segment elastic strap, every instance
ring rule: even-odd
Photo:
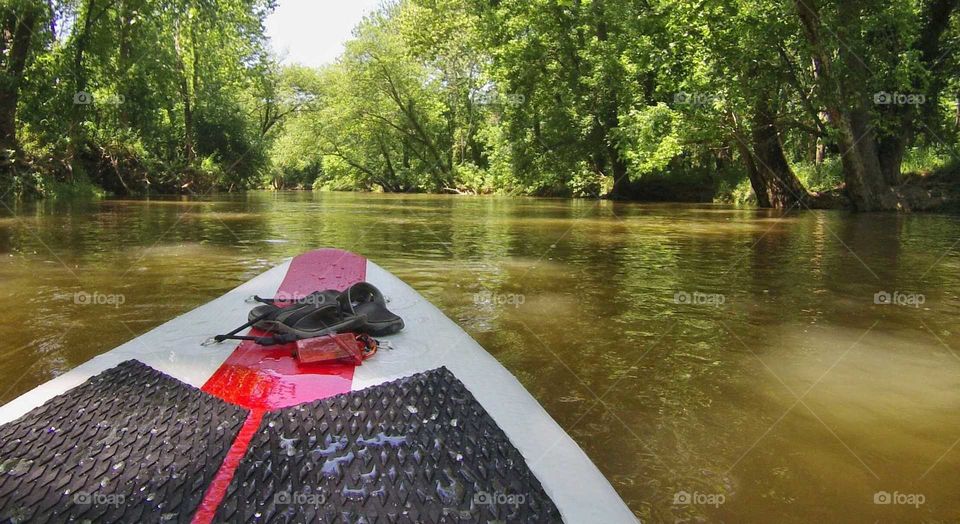
[[[369,359],[377,353],[379,345],[377,340],[365,334],[361,334],[356,337],[357,341],[363,344],[362,356],[363,360]]]

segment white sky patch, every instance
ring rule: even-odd
[[[274,13],[270,15],[267,21],[267,33],[271,40],[272,48],[285,64],[299,64],[317,67],[332,63],[338,58],[343,51],[345,42],[351,38],[352,31],[365,16],[379,7],[382,0],[280,0]]]

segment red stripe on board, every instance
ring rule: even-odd
[[[293,357],[293,345],[265,348],[245,340],[228,358],[201,389],[229,402],[252,409],[279,409],[350,391],[355,366],[340,364],[302,364]],[[315,291],[330,289],[342,290],[366,278],[366,258],[340,250],[326,249],[311,252],[297,257],[293,260],[278,291],[279,297],[296,297],[305,296]],[[257,335],[257,329],[250,333]]]
[[[198,510],[192,520],[192,524],[210,524],[215,517],[216,511],[224,498],[237,468],[247,451],[249,444],[257,431],[265,413],[263,410],[252,410],[246,420],[226,456],[221,466],[207,490]]]
[[[252,409],[250,413],[205,495],[192,524],[210,524],[222,501],[241,461],[267,410],[283,408],[351,391],[355,366],[339,364],[300,364],[293,356],[293,345],[273,348],[263,348],[250,341],[243,341],[201,389],[229,402]],[[325,249],[311,252],[294,258],[278,291],[278,297],[297,297],[328,289],[344,290],[354,284],[365,280],[367,260],[361,256],[339,250]],[[263,335],[257,330],[250,330],[254,336]]]

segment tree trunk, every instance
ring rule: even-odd
[[[827,147],[825,143],[822,138],[817,138],[814,160],[815,166],[819,167],[823,165],[825,161],[826,157]]]
[[[200,65],[201,61],[198,43],[199,39],[196,33],[197,26],[196,21],[190,20],[190,43],[192,56],[191,67],[192,71],[191,82],[188,100],[190,101],[189,126],[189,153],[188,160],[192,162],[196,159],[197,139],[195,131],[195,125],[197,106],[197,102],[200,98],[201,86]],[[236,162],[230,168],[231,171],[236,166]]]
[[[826,159],[828,151],[828,144],[823,136],[817,136],[816,142],[815,165],[818,167],[822,166]],[[821,111],[819,113],[821,121],[825,122],[829,127],[830,121],[829,113],[825,111]]]
[[[599,106],[595,124],[589,142],[606,156],[604,164],[609,167],[609,172],[613,179],[612,187],[608,197],[614,199],[628,199],[635,196],[629,176],[629,171],[627,163],[621,155],[613,135],[613,130],[619,126],[620,101],[616,89],[608,89],[598,94],[599,100]],[[593,0],[592,5],[592,15],[595,25],[594,33],[597,41],[606,44],[610,39],[610,33],[607,23],[607,9],[603,0]],[[573,70],[573,80],[579,82],[580,73],[579,68],[580,57],[575,57],[577,66]],[[605,84],[609,86],[615,85],[608,72]],[[582,43],[585,36],[578,31],[578,45]]]
[[[929,83],[925,86],[918,81],[914,83],[914,91],[918,93],[923,92],[928,102],[922,109],[924,117],[932,121],[940,118],[940,108],[939,101],[944,85],[944,75],[935,72],[942,67],[943,58],[942,37],[949,26],[951,16],[960,0],[933,0],[927,4],[923,14],[923,27],[920,38],[914,47],[919,52],[921,62],[931,74]],[[918,111],[903,107],[892,107],[899,126],[878,141],[879,161],[884,180],[892,187],[898,186],[902,181],[902,163],[908,143],[917,132]]]
[[[920,53],[921,61],[931,73],[929,83],[926,87],[926,103],[923,108],[924,116],[930,120],[940,118],[940,97],[945,85],[945,80],[950,77],[936,73],[950,62],[947,55],[951,52],[944,53],[943,35],[949,30],[952,15],[960,5],[960,0],[930,0],[923,12],[923,25],[919,42],[916,47]],[[914,87],[921,88],[920,84]]]
[[[194,120],[192,104],[186,78],[181,78],[181,92],[183,107],[184,135],[183,154],[188,164],[192,164],[195,158],[194,135]]]
[[[885,170],[880,158],[880,150],[869,111],[857,85],[847,85],[840,79],[841,85],[841,102],[845,105],[834,107],[834,119],[840,122],[840,143],[848,194],[859,211],[897,210],[896,198],[891,190],[891,180],[899,180],[900,165],[895,162],[898,153],[892,153]],[[841,45],[838,51],[840,63],[850,74],[854,82],[867,80],[870,74],[860,55],[847,45]],[[841,2],[838,7],[839,22],[845,27],[858,27],[864,6]]]
[[[194,120],[192,102],[190,88],[190,77],[187,71],[184,59],[184,50],[181,36],[178,28],[175,32],[174,36],[176,57],[176,64],[179,75],[179,87],[183,109],[182,113],[184,126],[183,156],[188,164],[192,164],[195,158],[194,137]]]
[[[884,181],[891,187],[897,187],[902,181],[902,165],[906,150],[907,144],[907,140],[902,134],[885,137],[878,142],[878,151],[880,167]]]
[[[756,156],[755,169],[758,176],[751,181],[761,207],[788,208],[803,204],[809,195],[792,170],[786,158],[773,111],[769,99],[761,99],[755,104],[753,124],[751,135],[753,150]]]
[[[619,150],[612,135],[613,130],[619,126],[619,120],[617,102],[615,98],[608,101],[602,121],[595,131],[596,138],[590,142],[595,143],[605,143],[606,163],[609,167],[613,180],[612,188],[609,197],[615,199],[628,199],[633,197],[628,167]]]
[[[0,154],[7,156],[6,151],[12,151],[15,157],[19,152],[19,146],[16,135],[16,119],[20,87],[32,41],[32,37],[40,14],[37,9],[31,9],[17,17],[11,17],[17,22],[10,27],[4,27],[4,40],[9,35],[9,42],[5,44],[7,54],[4,74],[6,78],[3,87],[0,91]]]
[[[132,28],[132,14],[134,9],[130,5],[129,0],[120,2],[119,8],[118,49],[118,84],[120,88],[120,95],[126,97],[128,94],[128,76],[132,59],[132,46],[130,32]],[[130,116],[127,104],[121,104],[119,108],[119,119],[120,127],[125,129],[130,127]]]
[[[956,93],[956,100],[955,121],[955,127],[960,129],[960,93]]]
[[[765,183],[754,159],[754,155],[742,137],[735,137],[734,141],[737,147],[739,153],[745,165],[750,182],[754,192],[758,207],[764,208],[768,208],[772,207],[769,195],[765,189]]]
[[[591,143],[605,143],[606,163],[609,167],[613,182],[611,191],[608,196],[613,199],[630,199],[634,196],[627,163],[623,158],[612,136],[612,132],[619,124],[618,111],[615,100],[609,103],[601,125],[597,126],[595,133],[598,137]]]
[[[83,24],[82,29],[75,37],[71,37],[74,44],[72,71],[75,91],[74,96],[78,96],[82,92],[87,92],[87,81],[86,74],[83,68],[83,62],[87,45],[95,20],[98,16],[95,12],[97,5],[96,0],[88,0],[83,15]],[[81,143],[80,136],[81,122],[86,105],[75,103],[71,106],[68,130],[69,140],[67,146],[67,154],[70,178],[72,179],[77,165],[77,147]],[[87,103],[92,103],[88,93]]]
[[[842,66],[851,80],[833,77],[832,52],[827,51],[820,36],[821,23],[815,0],[796,0],[795,4],[806,38],[814,53],[814,58],[820,66],[820,78],[823,86],[831,87],[835,90],[827,95],[830,122],[838,132],[838,140],[847,195],[859,211],[896,210],[900,207],[887,179],[892,176],[894,168],[899,179],[899,165],[895,162],[897,154],[887,159],[887,176],[882,166],[875,134],[869,122],[869,111],[864,107],[863,96],[858,93],[859,86],[848,84],[868,78],[868,71],[858,55],[847,46],[841,44],[838,54]],[[837,9],[842,27],[856,26],[863,7],[853,2],[841,2]]]
[[[611,171],[613,178],[613,185],[609,197],[616,199],[628,199],[631,195],[631,185],[628,174],[628,168],[625,162],[621,158],[615,147],[611,145],[608,148],[608,152]]]
[[[826,140],[828,128],[830,127],[830,113],[821,107],[815,109],[812,103],[809,103],[810,108],[815,110],[814,116],[816,120],[818,128],[821,132],[816,139],[816,149],[814,161],[817,168],[823,165],[826,159],[829,145]],[[818,55],[815,53],[811,60],[811,65],[813,78],[815,85],[821,85],[822,81],[822,64]],[[805,100],[809,99],[803,94],[799,83],[797,83],[798,93]]]
[[[833,118],[837,124],[839,132],[839,145],[841,149],[841,157],[847,194],[858,211],[894,210],[898,207],[895,197],[883,174],[873,130],[869,127],[869,113],[863,108],[849,110],[847,114],[836,114]]]
[[[380,151],[384,159],[385,164],[384,169],[384,177],[386,181],[393,183],[398,180],[389,149],[386,144],[382,136],[378,136],[377,140]]]
[[[18,102],[18,93],[15,88],[9,91],[5,90],[0,91],[0,165],[10,162],[18,154],[19,148],[16,135],[16,114]]]

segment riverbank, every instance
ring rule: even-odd
[[[756,207],[756,199],[750,183],[742,173],[726,172],[714,175],[708,173],[648,176],[630,184],[630,198],[620,197],[616,200],[642,203],[666,202],[683,203],[722,203]],[[903,184],[895,190],[908,205],[899,211],[921,212],[960,212],[960,169],[957,164],[945,163],[928,168],[920,167],[918,171],[905,176]],[[6,179],[6,185],[0,185],[0,200],[13,201],[84,199],[97,199],[112,196],[149,196],[141,192],[127,195],[114,193],[83,178],[65,182],[55,176],[32,173]],[[801,165],[795,170],[803,185],[810,189],[804,205],[796,208],[853,210],[854,206],[844,192],[839,162],[830,162],[821,166]],[[599,195],[573,195],[568,191],[539,191],[526,195],[492,189],[480,192],[465,188],[440,192],[444,194],[477,195],[508,195],[559,198],[587,197],[595,199]],[[227,188],[210,187],[201,192],[193,191],[188,185],[177,192],[152,193],[156,196],[176,194],[185,196],[223,192],[235,192]],[[321,183],[305,187],[285,188],[311,191],[334,191]]]

